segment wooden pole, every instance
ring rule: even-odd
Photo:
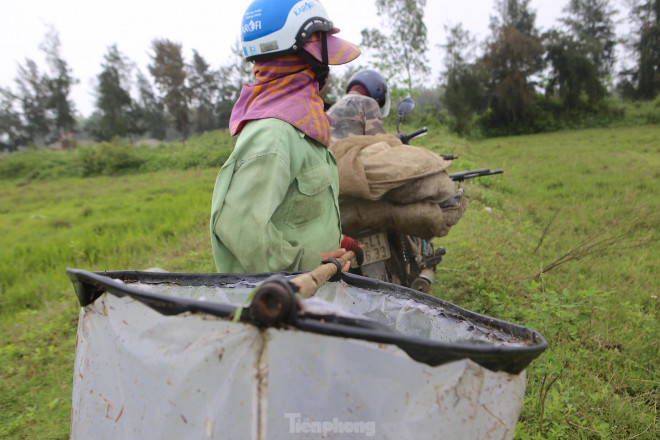
[[[299,275],[290,281],[298,287],[300,295],[304,298],[308,298],[314,295],[320,286],[326,282],[336,274],[338,269],[334,263],[321,264],[321,265],[309,272]],[[337,259],[342,266],[355,257],[355,253],[352,251],[347,251],[343,256]]]
[[[257,290],[250,306],[252,314],[257,320],[268,326],[279,325],[287,320],[293,309],[294,299],[291,290],[281,283],[276,281],[263,283]],[[318,288],[335,275],[339,269],[335,263],[323,263],[311,271],[297,276],[289,281],[298,288],[300,295],[304,298],[309,298],[317,292]],[[341,266],[355,257],[354,251],[348,251],[341,257],[337,259]]]

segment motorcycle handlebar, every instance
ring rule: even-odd
[[[427,127],[424,127],[420,129],[407,135],[408,140],[412,139],[419,136],[426,134],[428,130],[427,131]]]
[[[491,170],[487,168],[483,168],[481,169],[471,170],[449,174],[449,177],[454,181],[462,182],[462,181],[478,177],[500,174],[504,174],[502,169],[495,170]]]
[[[426,127],[425,127],[421,129],[411,133],[412,134],[408,134],[401,132],[400,132],[396,135],[402,142],[404,144],[408,145],[410,140],[416,137],[422,136],[426,135],[427,131],[428,131]]]

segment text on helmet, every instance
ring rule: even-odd
[[[262,27],[261,23],[262,23],[260,20],[258,21],[251,20],[250,22],[243,25],[242,32],[245,33],[252,32],[256,30],[260,30]]]
[[[314,8],[315,6],[314,4],[309,2],[305,2],[304,4],[292,10],[292,11],[296,17]]]

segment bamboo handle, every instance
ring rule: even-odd
[[[300,275],[290,280],[298,287],[300,295],[304,298],[308,298],[314,295],[320,286],[327,282],[331,277],[337,273],[337,266],[332,263],[326,263],[320,265],[311,271]],[[337,259],[342,266],[355,257],[355,253],[352,251],[348,251],[341,257]]]
[[[280,282],[274,281],[262,284],[255,293],[250,308],[256,320],[267,326],[274,326],[286,321],[294,308],[292,291]],[[320,265],[312,271],[302,274],[289,281],[297,286],[300,294],[303,298],[308,298],[314,295],[320,286],[326,282],[337,273],[338,267],[333,263],[326,263]],[[356,256],[353,251],[348,251],[341,257],[337,259],[342,266]]]

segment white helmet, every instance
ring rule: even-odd
[[[308,50],[314,59],[322,64],[344,64],[356,58],[360,53],[359,48],[351,43],[331,35],[340,32],[334,26],[322,4],[317,0],[254,0],[247,9],[244,15],[241,30],[241,40],[244,56],[248,61],[300,52],[305,46],[311,36],[316,33],[322,32],[326,42],[324,50]],[[301,54],[305,59],[307,54]]]

